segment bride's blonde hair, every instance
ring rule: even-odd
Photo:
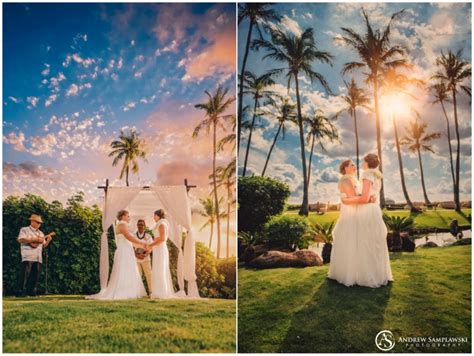
[[[344,161],[340,164],[339,169],[339,170],[342,175],[346,174],[345,170],[348,165],[353,161],[349,159]]]

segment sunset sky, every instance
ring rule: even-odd
[[[395,4],[386,3],[358,4],[345,3],[319,4],[275,4],[274,9],[283,17],[279,26],[285,31],[299,34],[308,27],[313,27],[317,45],[320,50],[329,51],[334,57],[333,66],[316,62],[312,68],[324,75],[336,96],[326,96],[319,84],[311,84],[307,78],[300,77],[304,114],[320,108],[330,117],[342,108],[342,101],[336,97],[345,91],[341,70],[343,63],[359,59],[354,53],[336,38],[341,35],[341,27],[351,27],[359,33],[364,33],[364,23],[360,11],[362,5],[366,8],[374,28],[386,26],[392,13],[406,9],[400,20],[394,23],[391,34],[392,43],[406,46],[414,66],[408,74],[427,81],[435,70],[435,59],[442,51],[464,49],[464,57],[471,62],[471,7],[470,3],[458,4],[441,3]],[[405,135],[405,128],[411,117],[409,106],[413,106],[420,113],[422,121],[428,123],[428,132],[439,131],[444,135],[432,145],[436,154],[422,153],[428,194],[431,200],[453,200],[452,185],[449,167],[445,122],[440,105],[430,105],[432,98],[421,90],[413,91],[416,100],[406,98],[405,105],[398,107],[395,113],[401,135]],[[337,182],[339,178],[338,167],[341,161],[348,158],[355,159],[355,139],[352,120],[344,114],[336,123],[341,137],[341,144],[326,144],[327,151],[323,152],[318,146],[315,150],[310,187],[310,202],[338,201]],[[302,178],[298,131],[296,125],[291,125],[284,142],[280,138],[269,163],[268,174],[288,183],[292,191],[291,202],[301,203],[302,191]],[[393,137],[393,128],[390,116],[382,102],[383,167],[385,179],[386,197],[401,202],[403,198]],[[461,199],[470,200],[471,174],[471,110],[468,98],[462,91],[459,95],[458,109],[461,140]],[[261,128],[254,131],[249,159],[250,174],[260,174],[278,124],[263,116],[257,125]],[[374,114],[358,110],[361,158],[367,153],[376,151]],[[403,157],[409,193],[413,201],[423,201],[417,157],[403,148]],[[270,69],[282,67],[281,63],[276,63],[269,59],[263,60],[264,50],[250,52],[246,69],[260,75]],[[241,64],[248,28],[248,21],[239,26],[239,66]],[[276,78],[277,84],[270,89],[287,96],[287,80],[283,76]],[[447,107],[454,135],[453,109],[450,103]],[[356,72],[354,76],[359,85],[363,85],[362,75]],[[250,98],[246,97],[243,105],[254,105]],[[295,102],[294,82],[290,94]],[[245,148],[248,131],[243,134]],[[242,167],[244,149],[239,161]],[[345,80],[350,81],[352,75],[346,75]]]
[[[146,142],[148,163],[140,162],[140,174],[130,176],[130,184],[183,184],[184,177],[199,187],[191,192],[193,207],[198,208],[197,198],[209,193],[209,175],[212,171],[212,139],[204,134],[196,140],[191,138],[194,127],[202,120],[204,113],[194,108],[195,104],[206,101],[205,90],[214,91],[219,83],[230,89],[230,95],[235,95],[235,4],[79,4],[8,4],[4,5],[3,161],[4,196],[29,192],[39,195],[49,201],[56,199],[63,202],[77,191],[84,191],[87,204],[101,203],[103,192],[95,188],[109,178],[112,185],[125,185],[118,179],[120,168],[111,166],[112,160],[108,155],[110,141],[117,137],[122,128],[136,128]],[[234,154],[229,149],[218,156],[218,165],[225,165]],[[202,231],[200,239],[207,241],[207,231]],[[196,214],[194,223],[199,227],[202,222]]]

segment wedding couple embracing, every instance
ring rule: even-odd
[[[172,282],[167,244],[169,232],[169,223],[165,218],[165,214],[164,210],[160,209],[154,212],[154,218],[155,224],[152,230],[153,238],[145,239],[145,232],[140,236],[139,230],[135,235],[130,232],[130,216],[128,211],[124,210],[119,211],[117,215],[117,221],[114,226],[116,247],[112,271],[110,277],[107,287],[97,294],[85,298],[89,299],[106,300],[139,298],[147,296],[139,268],[143,268],[146,275],[147,271],[137,262],[134,247],[138,249],[143,249],[142,256],[148,255],[152,251],[152,259],[151,278],[147,277],[147,281],[150,292],[150,298],[157,298],[164,299],[173,298],[175,294]]]
[[[343,161],[340,167],[341,176],[338,186],[341,198],[340,216],[333,230],[333,241],[328,277],[348,286],[356,285],[376,288],[387,284],[393,280],[387,244],[387,231],[378,199],[381,186],[382,173],[378,170],[379,158],[374,154],[369,154],[364,157],[362,167],[363,171],[359,181],[354,177],[357,169],[351,160]]]

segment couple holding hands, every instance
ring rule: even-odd
[[[117,247],[115,251],[113,266],[107,287],[97,294],[87,297],[89,299],[107,300],[140,298],[147,295],[141,276],[141,272],[145,274],[151,298],[158,298],[165,299],[174,297],[174,290],[171,276],[169,260],[169,252],[166,244],[169,233],[169,224],[165,217],[165,213],[162,208],[154,212],[155,225],[151,230],[153,237],[145,230],[146,226],[144,220],[139,220],[137,224],[138,231],[134,234],[129,230],[130,216],[128,211],[122,210],[118,212],[115,227],[115,240]],[[151,267],[150,265],[150,255],[153,251]]]

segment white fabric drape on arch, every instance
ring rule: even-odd
[[[183,269],[184,278],[188,283],[188,297],[199,298],[199,295],[196,281],[195,266],[195,240],[193,232],[191,214],[191,209],[186,189],[184,185],[182,186],[153,186],[152,189],[155,192],[169,214],[173,219],[175,223],[180,225],[187,230],[187,235],[184,246],[184,271]],[[181,234],[179,233],[179,238],[181,241]]]
[[[136,187],[108,187],[102,217],[102,228],[103,232],[101,236],[100,253],[100,262],[99,266],[100,276],[100,286],[102,291],[107,286],[109,274],[109,251],[108,246],[107,231],[116,218],[117,211],[124,209],[138,194],[142,188]]]
[[[200,298],[196,282],[195,265],[195,239],[193,233],[191,215],[191,209],[185,185],[181,186],[154,186],[149,190],[144,190],[140,187],[109,187],[107,192],[102,221],[103,233],[101,239],[100,264],[100,278],[101,290],[107,286],[109,270],[107,231],[114,221],[119,210],[124,209],[129,210],[132,226],[139,217],[147,221],[148,226],[152,226],[152,216],[154,211],[159,208],[163,208],[167,214],[167,219],[170,224],[169,238],[178,248],[177,275],[179,290],[177,295],[185,296],[184,289],[184,280],[188,281],[188,297]],[[182,247],[182,228],[187,230],[187,236],[184,246],[184,253]]]

